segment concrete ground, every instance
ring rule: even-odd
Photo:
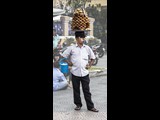
[[[69,87],[65,90],[64,90],[53,92],[53,120],[107,120],[107,75],[104,76],[95,77],[91,77],[90,80],[90,89],[92,96],[92,101],[94,102],[95,106],[99,111],[98,113],[92,112],[87,110],[86,105],[83,94],[82,89],[81,90],[81,97],[83,106],[82,107],[80,111],[76,111],[74,110],[75,106],[73,102],[73,91],[72,87]]]

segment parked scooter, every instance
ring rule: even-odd
[[[54,61],[59,61],[61,57],[61,55],[67,48],[68,47],[64,45],[63,47],[59,46],[55,49],[53,51],[53,57]]]
[[[96,57],[94,61],[93,66],[97,65],[99,58],[97,50],[97,47],[98,49],[97,45],[95,45],[90,48],[92,49],[95,56]]]
[[[102,58],[104,56],[105,50],[104,46],[102,44],[99,46],[97,46],[97,50],[99,58]]]

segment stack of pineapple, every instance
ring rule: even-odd
[[[75,31],[78,30],[82,30],[82,31],[86,30],[90,30],[90,22],[88,17],[87,14],[84,9],[80,8],[77,8],[74,13],[74,15],[72,20],[71,29]]]

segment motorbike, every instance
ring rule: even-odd
[[[54,61],[59,61],[61,57],[61,55],[67,48],[68,47],[64,45],[63,47],[61,46],[56,46],[58,47],[54,49],[53,52],[53,57]]]
[[[102,45],[97,45],[97,51],[99,58],[102,58],[104,56],[105,50],[104,46],[101,44]]]
[[[97,65],[99,58],[97,50],[98,46],[96,45],[92,46],[91,49],[92,49],[95,56],[96,57],[94,61],[93,66]]]

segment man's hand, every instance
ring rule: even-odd
[[[68,65],[71,66],[73,66],[72,62],[69,62],[68,60]]]
[[[86,66],[86,69],[90,69],[91,67],[88,63]]]
[[[94,63],[94,59],[91,59],[89,63],[89,64],[86,65],[86,69],[90,69],[93,63]]]

